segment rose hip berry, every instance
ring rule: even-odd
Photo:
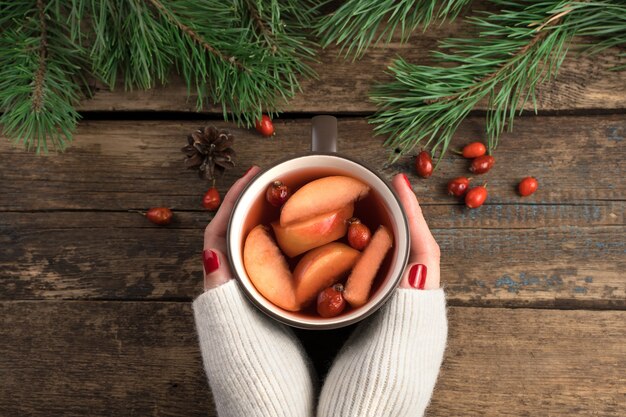
[[[477,186],[470,189],[465,196],[465,202],[466,206],[472,209],[480,207],[484,203],[487,198],[488,194],[487,190],[485,186]]]
[[[492,168],[495,163],[495,158],[490,155],[484,155],[476,158],[472,160],[469,170],[473,173],[478,174],[483,174],[487,172]]]
[[[532,194],[537,190],[538,186],[538,182],[536,178],[532,177],[524,177],[518,186],[518,191],[521,196],[528,196]]]
[[[319,293],[317,300],[317,310],[320,316],[325,318],[329,318],[337,316],[345,309],[346,303],[343,296],[344,288],[342,284],[338,284],[325,289]]]
[[[284,184],[280,181],[274,181],[267,189],[266,194],[266,198],[269,203],[275,207],[280,207],[288,200],[291,195],[290,189]]]
[[[462,156],[469,159],[477,158],[486,154],[486,148],[484,144],[480,142],[472,142],[465,146],[462,151]]]
[[[262,116],[261,120],[257,121],[255,127],[258,132],[263,136],[268,137],[272,136],[274,133],[274,128],[273,123],[269,116],[267,115],[262,115]]]
[[[421,151],[416,158],[416,168],[417,174],[423,178],[428,178],[432,175],[433,169],[432,157],[428,151]]]
[[[153,223],[159,225],[166,225],[170,223],[172,219],[173,215],[172,211],[168,208],[162,207],[158,207],[156,208],[150,208],[145,215],[148,220]]]
[[[216,211],[219,207],[221,203],[221,198],[219,192],[216,187],[211,187],[205,194],[202,201],[202,206],[211,211]]]
[[[363,250],[369,244],[371,237],[371,233],[370,229],[357,218],[354,217],[348,220],[349,226],[347,234],[349,243],[352,248],[359,250]]]
[[[449,181],[447,188],[449,194],[458,197],[462,197],[468,191],[469,185],[470,180],[465,177],[458,177]]]

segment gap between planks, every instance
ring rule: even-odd
[[[447,300],[447,307],[474,309],[490,309],[530,311],[540,310],[557,311],[579,311],[602,312],[617,312],[626,311],[626,307],[619,306],[597,305],[589,304],[589,306],[571,306],[565,305],[561,306],[539,305],[513,305],[509,306],[503,305],[479,305],[466,303],[458,300]],[[188,297],[164,297],[157,299],[133,298],[106,298],[69,299],[36,299],[32,298],[10,299],[6,299],[0,300],[0,304],[35,303],[94,303],[138,303],[147,304],[151,303],[158,304],[183,304],[187,303],[191,304],[194,298]]]

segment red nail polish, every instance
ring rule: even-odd
[[[420,264],[416,264],[411,267],[409,274],[409,284],[414,288],[418,289],[423,290],[425,285],[427,273],[427,269],[426,265]]]
[[[203,263],[206,275],[207,274],[211,273],[218,269],[220,265],[219,258],[216,252],[209,250],[203,250]]]
[[[242,177],[246,176],[255,166],[256,165],[253,165],[249,167],[245,172]]]
[[[408,187],[411,189],[412,189],[412,186],[408,177],[406,174],[402,174],[403,177],[406,182]]]

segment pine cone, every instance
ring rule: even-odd
[[[216,178],[216,174],[222,175],[227,169],[235,167],[235,159],[236,155],[232,146],[234,142],[234,136],[229,132],[225,130],[219,130],[212,126],[206,126],[195,131],[188,136],[188,145],[182,148],[182,152],[186,154],[185,163],[186,167],[190,169],[198,168],[200,177],[213,182]]]

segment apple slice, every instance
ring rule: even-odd
[[[289,311],[299,311],[299,305],[296,301],[293,278],[284,256],[268,232],[268,228],[262,225],[257,225],[248,235],[244,245],[243,256],[244,266],[249,277],[256,289],[268,300],[279,307]]]
[[[295,292],[297,302],[303,307],[315,299],[322,290],[334,284],[344,277],[354,265],[361,253],[345,244],[333,242],[312,250],[305,255],[299,262],[294,271]]]
[[[287,256],[292,257],[299,255],[307,251],[336,240],[345,235],[349,226],[347,220],[352,217],[354,210],[354,204],[350,204],[340,209],[314,217],[308,220],[291,224],[287,226],[281,226],[279,221],[271,223],[278,245]]]
[[[283,206],[280,217],[280,223],[282,227],[298,222],[326,213],[334,211],[365,197],[369,192],[369,186],[359,180],[345,176],[329,176],[312,181],[297,190]]]
[[[375,277],[383,261],[385,256],[393,244],[393,239],[390,233],[384,226],[380,226],[373,236],[370,242],[355,265],[348,279],[345,287],[344,296],[345,300],[354,308],[364,305],[368,300],[372,285]]]

